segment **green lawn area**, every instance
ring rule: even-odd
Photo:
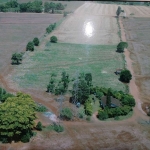
[[[120,54],[115,52],[116,48],[116,45],[85,45],[77,44],[57,43],[53,43],[47,42],[45,50],[37,50],[33,52],[25,52],[23,63],[20,65],[15,67],[14,73],[12,77],[15,82],[21,87],[26,88],[32,88],[41,89],[45,90],[50,78],[50,74],[53,72],[58,74],[57,78],[60,78],[61,72],[66,71],[70,76],[72,78],[76,77],[76,72],[86,72],[84,73],[91,72],[93,79],[93,84],[99,86],[105,86],[106,88],[110,87],[117,90],[121,90],[125,91],[125,86],[118,80],[118,76],[115,75],[114,72],[116,68],[123,68],[124,64],[124,61]]]

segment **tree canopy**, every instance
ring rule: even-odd
[[[0,140],[4,142],[10,142],[13,140],[17,141],[24,137],[27,133],[28,134],[29,139],[32,132],[30,131],[33,129],[34,125],[34,121],[36,118],[35,111],[35,107],[36,107],[35,103],[29,95],[21,93],[17,93],[17,95],[13,97],[8,97],[4,103],[0,104]]]
[[[13,54],[12,55],[12,59],[11,57],[12,63],[13,64],[17,64],[17,65],[21,63],[22,59],[23,53],[15,53]]]
[[[119,16],[121,12],[121,7],[119,5],[118,8],[116,12],[117,17],[119,17]]]
[[[27,46],[26,47],[26,51],[34,51],[34,46],[33,42],[28,42]]]
[[[129,83],[132,78],[132,76],[129,70],[122,70],[120,74],[120,81],[127,83]]]

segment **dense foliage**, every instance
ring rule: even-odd
[[[1,103],[5,102],[5,100],[9,97],[13,97],[14,95],[10,93],[6,92],[6,90],[0,87],[0,102],[3,102]]]
[[[39,112],[46,112],[48,109],[44,106],[41,104],[37,104],[35,108],[36,111]]]
[[[57,43],[57,37],[56,36],[52,36],[50,39],[51,42],[53,43]]]
[[[54,3],[52,2],[48,3],[50,2],[45,2],[44,5],[44,12],[50,12],[50,10],[53,14],[55,10],[64,10],[65,6],[60,3]]]
[[[46,33],[48,33],[48,34],[52,32],[56,27],[56,23],[49,25],[46,29]]]
[[[15,63],[17,65],[21,63],[22,59],[22,57],[24,53],[16,53],[12,54],[12,56],[11,58],[12,62],[13,66]]]
[[[124,48],[127,48],[128,47],[128,43],[126,42],[120,42],[117,46],[117,52],[121,53],[124,52]]]
[[[33,40],[33,42],[35,46],[39,46],[39,40],[36,36]]]
[[[122,70],[120,74],[120,81],[127,83],[129,83],[132,78],[132,76],[129,70]]]
[[[41,13],[42,11],[42,1],[38,0],[36,0],[32,2],[22,3],[20,4],[16,1],[18,0],[11,0],[11,1],[4,3],[6,4],[1,4],[0,7],[0,11],[3,12],[10,12],[8,11],[17,12],[32,12]]]
[[[32,42],[28,42],[28,43],[26,47],[26,51],[34,51],[34,43]]]
[[[17,93],[17,95],[13,97],[8,97],[4,103],[0,104],[0,140],[3,142],[11,142],[12,140],[17,141],[22,140],[20,141],[27,142],[29,141],[31,136],[32,136],[32,130],[34,126],[34,120],[36,119],[35,112],[35,107],[36,107],[34,102],[30,96],[26,94],[21,93]]]
[[[92,101],[91,96],[90,99],[89,97],[87,101],[86,99],[86,102],[84,104],[85,114],[89,116],[91,116],[93,112]]]

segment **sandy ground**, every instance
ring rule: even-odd
[[[89,123],[84,121],[80,122],[76,122],[72,121],[68,122],[63,122],[65,128],[64,132],[59,134],[54,132],[48,132],[38,133],[37,136],[32,138],[30,142],[26,144],[20,143],[6,144],[0,145],[0,149],[23,150],[47,150],[51,149],[51,150],[55,149],[57,150],[61,149],[80,150],[88,149],[99,150],[99,149],[106,150],[129,150],[133,149],[140,150],[148,150],[150,146],[150,141],[149,143],[150,138],[149,133],[150,135],[150,129],[148,124],[142,125],[137,122],[141,119],[148,120],[146,114],[145,116],[138,104],[140,102],[138,89],[135,83],[135,78],[133,78],[130,84],[130,91],[136,99],[137,104],[134,110],[134,115],[127,120],[121,121],[111,121],[105,122],[96,120],[95,115]],[[34,99],[35,100],[45,105],[50,109],[56,113],[57,112],[56,108],[53,108],[53,97],[50,96],[39,91],[25,90],[23,91],[31,94]],[[19,90],[14,87],[13,89],[9,87],[8,81],[6,82],[5,78],[1,74],[1,82],[6,89],[11,92],[15,92]],[[129,55],[129,53],[126,49],[126,54],[125,52],[127,62],[127,66],[131,71],[134,76],[134,74],[133,69],[131,65],[131,61]],[[125,35],[123,29],[122,23],[120,23],[121,27],[122,35],[122,39],[126,40],[125,39]],[[82,10],[80,7],[76,13]],[[86,14],[86,9],[82,9]],[[94,7],[94,5],[92,10],[96,10]],[[86,4],[84,7],[88,7]],[[105,7],[108,8],[108,6]],[[92,20],[92,15],[91,18]],[[68,19],[69,21],[69,16]]]

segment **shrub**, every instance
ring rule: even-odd
[[[127,48],[128,47],[128,43],[126,42],[120,42],[117,46],[117,52],[121,53],[124,52],[124,48]]]
[[[26,51],[34,51],[34,46],[33,42],[28,42],[27,46],[26,47]]]
[[[71,120],[73,116],[73,113],[72,113],[71,109],[66,107],[67,108],[63,108],[60,113],[60,117],[63,119],[67,120]]]
[[[46,112],[48,110],[45,106],[41,105],[38,104],[35,109],[37,112]]]
[[[27,132],[26,134],[21,137],[21,142],[26,143],[30,141],[30,137],[31,137],[29,133]]]
[[[54,123],[53,126],[54,131],[59,132],[63,132],[64,131],[64,127],[58,124]]]
[[[39,40],[36,36],[33,40],[34,45],[37,46],[39,45]]]
[[[106,111],[98,111],[98,117],[100,120],[104,120],[108,118],[108,115]]]
[[[57,43],[57,37],[56,36],[52,36],[50,39],[51,42],[56,43]]]
[[[36,129],[40,131],[42,130],[42,123],[40,122],[38,122],[36,126]]]
[[[91,116],[93,111],[91,110],[93,109],[91,104],[92,102],[91,98],[90,98],[85,102],[84,107],[86,116],[87,115]]]
[[[129,83],[132,78],[132,76],[129,70],[122,70],[120,74],[120,81],[127,83]]]
[[[50,34],[48,33],[52,32],[52,28],[48,27],[46,29],[46,33]]]

